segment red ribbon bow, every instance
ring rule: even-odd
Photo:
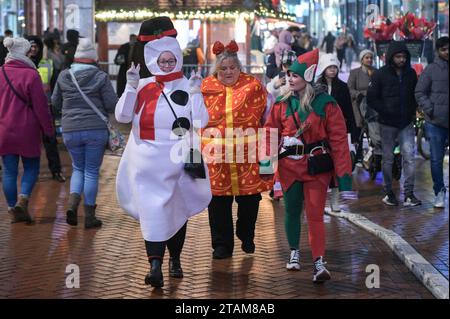
[[[239,48],[237,44],[234,40],[231,40],[227,46],[224,46],[220,41],[216,41],[213,46],[213,53],[216,55],[218,55],[224,52],[224,51],[228,51],[230,53],[235,53],[239,51]]]

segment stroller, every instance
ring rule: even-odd
[[[358,143],[364,143],[364,135],[368,141],[368,148],[363,148],[363,168],[369,172],[371,180],[375,180],[378,174],[382,169],[381,162],[382,158],[381,137],[380,126],[378,122],[378,115],[376,111],[368,107],[366,101],[365,96],[360,103],[360,112],[364,119],[364,127],[358,140]],[[393,179],[400,180],[402,169],[402,158],[399,146],[397,142],[393,150],[394,156],[394,162],[392,170]]]

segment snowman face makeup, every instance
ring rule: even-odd
[[[174,70],[175,67],[177,63],[177,60],[174,54],[169,51],[165,51],[161,53],[161,54],[158,58],[157,62],[160,69],[164,72],[169,73]]]

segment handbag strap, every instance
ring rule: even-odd
[[[86,95],[81,89],[77,81],[73,72],[69,68],[69,72],[71,76],[73,82],[76,87],[80,93],[82,97],[86,102],[95,112],[109,127],[110,125],[109,120],[105,117],[95,105]]]
[[[301,129],[300,128],[300,126],[296,118],[295,113],[292,107],[291,102],[290,104],[288,100],[287,104],[292,114],[293,119],[295,123],[297,130]],[[299,135],[300,138],[303,144],[306,144],[303,137],[303,133]]]
[[[163,90],[163,88],[159,87],[161,88],[161,92],[163,96],[168,104],[175,118],[177,124],[180,129],[183,130],[183,129],[180,124],[179,119],[177,116],[177,115],[172,106]],[[157,85],[159,86],[159,84],[157,81]]]
[[[300,126],[295,116],[295,113],[292,107],[291,102],[290,104],[288,100],[287,104],[292,114],[293,118],[294,121],[296,126],[297,130],[300,129]]]
[[[25,104],[29,107],[31,108],[31,103],[28,101],[22,96],[18,93],[12,84],[9,78],[6,73],[5,68],[5,66],[2,66],[2,72],[4,76],[6,81],[8,84],[10,88],[17,97],[18,98]]]
[[[310,152],[314,149],[318,147],[322,147],[326,149],[331,149],[331,148],[327,140],[324,140],[313,143],[307,144],[304,139],[303,133],[302,132],[299,136],[303,144],[310,149],[309,153]],[[300,129],[300,126],[295,116],[294,110],[293,109],[290,103],[287,103],[289,108],[291,112],[297,129]]]

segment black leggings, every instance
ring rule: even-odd
[[[58,143],[56,137],[49,137],[43,136],[43,143],[48,161],[49,170],[50,170],[52,174],[62,173],[61,172],[61,163],[58,148]]]
[[[170,257],[179,258],[184,244],[186,234],[187,222],[183,227],[179,229],[177,233],[168,240],[160,242],[155,242],[145,241],[146,251],[150,263],[153,258],[159,259],[162,261],[164,257],[166,246],[166,244],[170,254]]]

